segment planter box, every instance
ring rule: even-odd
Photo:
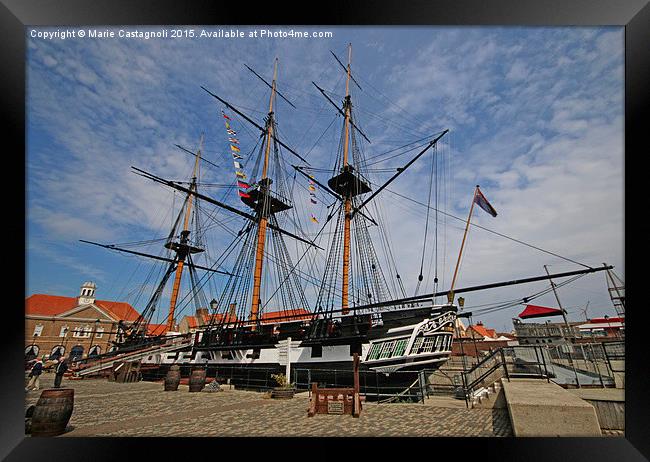
[[[293,388],[274,388],[271,393],[271,398],[278,399],[289,399],[293,398],[295,393],[295,389]]]

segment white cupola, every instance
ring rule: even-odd
[[[96,284],[93,282],[84,282],[81,286],[80,293],[78,299],[78,304],[80,305],[91,304],[95,302],[95,296]]]

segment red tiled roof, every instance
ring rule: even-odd
[[[140,315],[130,304],[123,302],[114,302],[110,301],[96,300],[95,303],[96,305],[109,311],[113,314],[119,319],[127,321],[135,321]]]
[[[624,322],[626,318],[622,317],[613,317],[607,318],[607,319],[603,317],[604,318],[594,318],[589,320],[589,323],[609,323]]]
[[[225,323],[235,322],[238,320],[236,316],[230,313],[225,314],[225,315],[221,313],[215,313],[217,314],[212,314],[210,317],[213,322],[227,322]]]
[[[79,306],[77,297],[69,297],[41,294],[34,294],[26,299],[25,312],[28,315],[54,316],[59,315],[76,307]],[[134,321],[139,317],[139,313],[129,304],[124,302],[117,302],[100,300],[96,300],[94,304],[106,311],[111,315],[119,320]]]
[[[167,325],[165,324],[148,324],[147,327],[147,335],[157,336],[160,335],[164,335],[167,331]]]
[[[196,328],[198,325],[197,318],[194,316],[187,316],[185,317],[187,320],[189,329],[190,328]]]
[[[264,323],[288,321],[304,320],[308,320],[312,318],[313,314],[309,311],[304,309],[298,309],[294,310],[285,310],[269,312],[263,313],[260,317],[260,322]]]
[[[476,325],[472,325],[468,328],[473,330],[483,337],[496,338],[496,333],[494,329],[489,329],[485,328],[482,324],[478,324]]]

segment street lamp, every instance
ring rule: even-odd
[[[63,356],[66,354],[67,334],[69,330],[66,326],[63,330],[64,335],[63,352]]]
[[[218,304],[217,300],[213,298],[209,303],[211,310],[210,316],[206,322],[210,323],[217,310]]]
[[[90,353],[92,349],[94,337],[97,330],[97,327],[100,322],[100,319],[97,319],[94,323],[94,328],[91,337],[88,353],[87,357],[90,357]]]

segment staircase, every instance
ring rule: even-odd
[[[472,393],[469,398],[469,408],[501,408],[505,407],[505,401],[503,397],[503,390],[500,379],[487,387],[481,387]]]
[[[155,354],[162,354],[177,351],[188,347],[191,343],[191,339],[184,338],[180,340],[172,340],[172,344],[156,345],[139,350],[126,353],[102,360],[95,364],[75,372],[75,377],[82,377],[94,375],[107,370],[112,370],[114,364],[122,362],[141,360],[146,357]]]

